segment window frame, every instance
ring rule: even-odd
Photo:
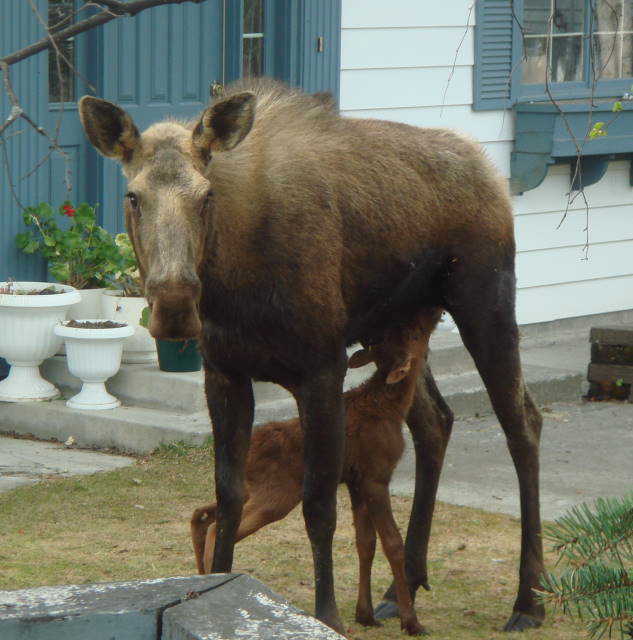
[[[591,9],[591,5],[594,0],[585,0],[585,18],[583,44],[583,74],[586,80],[555,83],[550,83],[549,87],[552,95],[556,99],[574,99],[595,97],[602,98],[621,96],[625,93],[630,92],[633,84],[633,76],[624,78],[603,80],[598,80],[592,88],[591,69],[591,56],[587,54],[587,47],[593,18]],[[523,41],[520,27],[515,20],[513,24],[513,50],[512,54],[513,68],[513,75],[511,82],[510,100],[512,104],[524,102],[549,100],[545,83],[537,84],[526,84],[522,82],[523,50]],[[514,0],[514,7],[517,18],[523,23],[524,11],[524,0]]]

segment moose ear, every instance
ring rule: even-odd
[[[348,368],[358,368],[366,365],[374,361],[371,352],[367,349],[361,349],[361,350],[354,352],[350,357],[348,361]]]
[[[249,92],[243,92],[226,98],[212,105],[204,111],[200,120],[193,132],[192,140],[194,148],[208,161],[211,151],[227,151],[232,149],[240,143],[249,132],[253,124],[255,113],[255,95]]]
[[[387,376],[386,381],[387,384],[395,384],[399,382],[405,378],[409,373],[411,369],[411,357],[408,357],[401,365],[391,370]]]
[[[140,145],[140,137],[139,132],[130,116],[122,109],[116,105],[107,101],[89,96],[84,96],[79,103],[80,118],[87,136],[90,141],[97,150],[105,156],[113,158],[125,163],[130,161],[135,150]]]

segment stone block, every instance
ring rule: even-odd
[[[242,575],[222,587],[170,608],[163,614],[163,628],[161,640],[233,640],[237,639],[270,640],[342,640],[342,636],[292,605],[251,576]]]

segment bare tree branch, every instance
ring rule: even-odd
[[[111,21],[121,16],[133,16],[147,9],[159,6],[189,2],[199,4],[206,0],[134,0],[130,2],[125,2],[117,0],[92,0],[97,4],[107,8],[95,15],[75,23],[43,38],[39,41],[10,54],[0,59],[0,63],[9,66],[34,55],[51,46],[51,39],[57,43]]]

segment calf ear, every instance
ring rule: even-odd
[[[348,361],[348,368],[358,368],[366,365],[373,361],[372,355],[370,351],[366,349],[361,349],[361,350],[354,352],[350,357]]]
[[[106,157],[114,158],[124,163],[130,162],[133,154],[140,144],[140,134],[131,117],[122,109],[116,105],[107,101],[89,96],[84,96],[79,103],[80,118],[85,131],[88,138],[95,148]]]
[[[254,120],[255,112],[255,95],[249,92],[243,92],[226,98],[207,108],[203,113],[193,132],[192,139],[193,145],[203,157],[208,160],[211,151],[228,151],[238,145],[250,131]]]
[[[401,366],[395,368],[391,370],[387,376],[386,381],[387,384],[395,384],[399,382],[405,378],[409,373],[411,369],[411,359],[412,358],[408,357]]]

